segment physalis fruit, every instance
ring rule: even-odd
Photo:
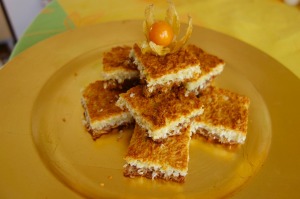
[[[180,29],[180,25],[179,18],[174,5],[172,2],[169,2],[169,6],[167,10],[166,17],[164,21],[155,21],[153,13],[153,5],[149,5],[145,10],[145,18],[143,25],[143,29],[146,39],[140,46],[143,53],[149,52],[153,53],[157,55],[163,56],[169,53],[173,53],[179,50],[187,41],[190,37],[192,32],[192,19],[189,15],[188,27],[184,36],[180,39],[178,39]]]

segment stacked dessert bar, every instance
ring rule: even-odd
[[[188,171],[189,153],[189,145],[192,134],[199,134],[225,144],[243,144],[246,138],[248,117],[249,101],[248,97],[240,95],[228,90],[212,86],[213,79],[222,72],[225,64],[223,60],[206,52],[194,45],[188,45],[174,53],[163,56],[158,56],[149,52],[143,53],[138,45],[134,43],[133,47],[124,46],[112,48],[109,52],[103,54],[103,79],[89,85],[83,91],[82,103],[85,110],[85,121],[87,128],[92,134],[94,138],[98,138],[102,134],[124,125],[135,124],[133,133],[125,159],[124,175],[128,177],[142,176],[153,179],[161,179],[179,182],[184,182]]]
[[[116,106],[115,104],[119,97],[119,94],[125,92],[138,83],[139,73],[129,57],[129,55],[131,48],[127,46],[120,46],[112,48],[110,51],[104,53],[103,58],[103,68],[102,79],[92,83],[82,90],[82,95],[81,102],[84,109],[84,114],[85,118],[84,123],[87,129],[95,140],[102,135],[110,132],[114,129],[117,129],[132,124],[134,121],[129,111],[125,111]]]

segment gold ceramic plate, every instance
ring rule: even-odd
[[[175,198],[216,198],[228,196],[236,198],[279,198],[297,195],[298,180],[300,176],[297,142],[299,138],[298,114],[300,110],[300,81],[280,64],[256,49],[231,37],[203,28],[195,27],[190,42],[224,59],[227,63],[224,71],[216,80],[217,86],[230,89],[250,97],[251,101],[248,134],[245,145],[232,149],[206,142],[202,139],[193,139],[190,148],[190,157],[189,172],[184,184],[138,178],[132,179],[123,177],[122,173],[124,162],[123,157],[126,152],[132,130],[102,136],[98,141],[93,141],[82,125],[83,111],[80,102],[80,90],[88,84],[100,78],[102,53],[114,46],[134,43],[143,39],[142,21],[128,21],[104,24],[71,31],[56,36],[40,43],[18,56],[0,71],[0,113],[0,138],[1,170],[0,193],[9,198],[79,198],[83,196],[91,198],[162,198],[166,197]]]

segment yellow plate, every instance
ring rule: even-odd
[[[201,139],[193,139],[190,148],[190,163],[186,183],[180,184],[170,182],[154,181],[142,178],[129,179],[122,176],[123,157],[126,152],[132,130],[103,136],[95,142],[82,126],[83,112],[80,102],[80,90],[87,84],[100,78],[102,53],[117,45],[130,45],[143,39],[142,26],[141,21],[125,21],[98,25],[70,31],[41,42],[18,56],[9,63],[0,72],[0,113],[0,148],[1,168],[0,193],[3,198],[79,198],[83,196],[91,198],[145,198],[162,197],[181,198],[190,197],[215,198],[229,196],[236,198],[278,198],[299,196],[297,189],[300,175],[297,143],[299,138],[298,114],[300,110],[300,81],[276,61],[254,48],[228,36],[200,27],[195,27],[190,42],[224,59],[227,64],[224,71],[216,80],[217,85],[249,96],[251,100],[248,135],[245,145],[232,150],[205,142]]]

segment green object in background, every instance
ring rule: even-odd
[[[14,48],[12,54],[11,52],[10,59],[11,59],[26,49],[39,42],[52,36],[70,29],[74,29],[75,27],[74,23],[70,20],[62,8],[57,1],[53,1],[46,6],[36,18],[27,29],[20,40],[17,43]]]

